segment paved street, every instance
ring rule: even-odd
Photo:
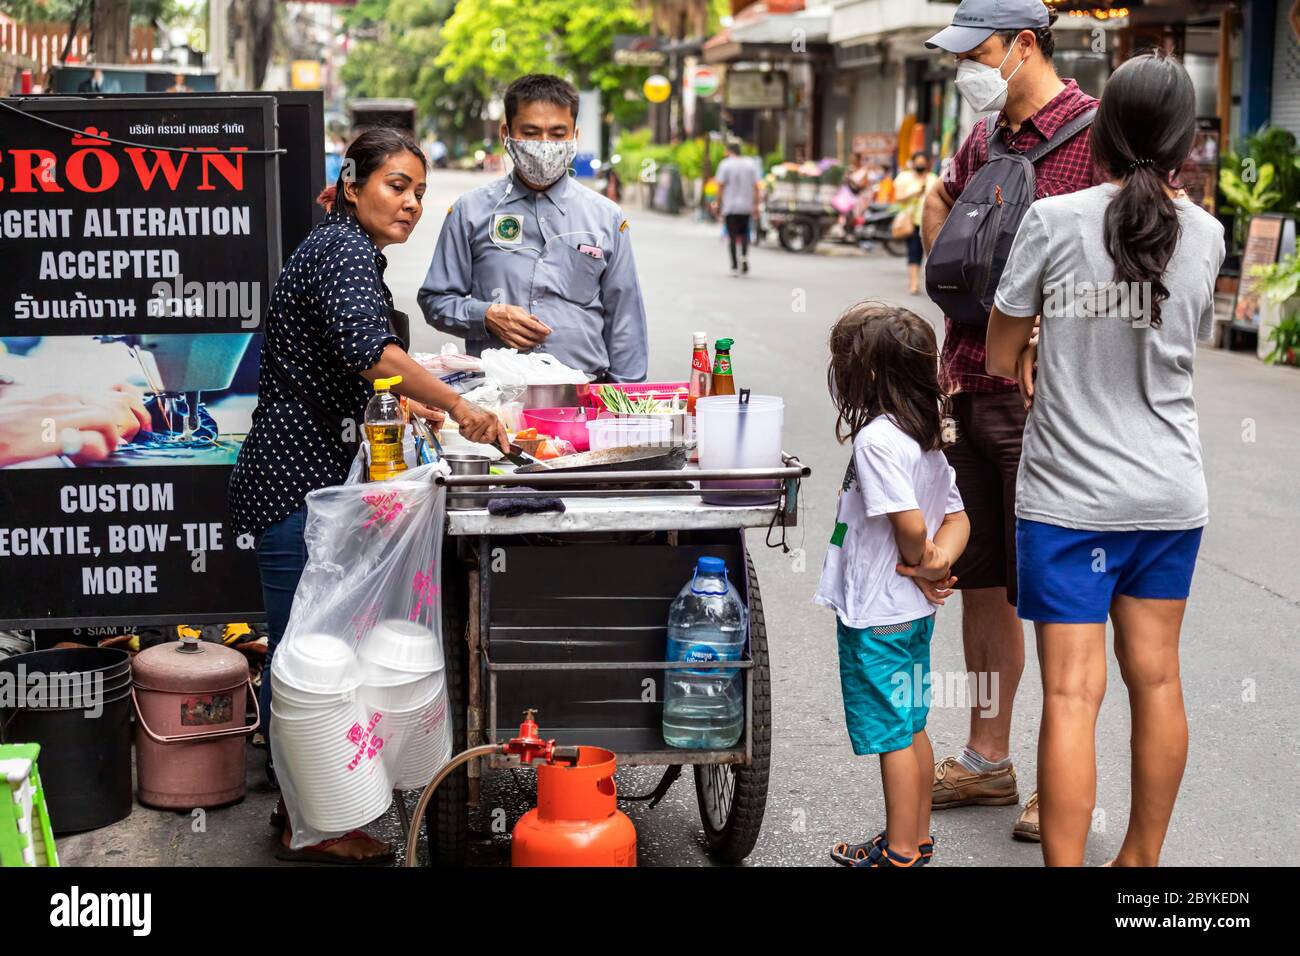
[[[733,355],[738,384],[785,396],[785,446],[812,467],[790,556],[763,547],[761,532],[751,533],[769,627],[774,721],[771,785],[763,833],[751,865],[823,865],[836,839],[863,837],[880,829],[884,816],[877,761],[852,757],[842,719],[832,613],[811,604],[848,451],[833,440],[833,415],[825,386],[826,333],[842,307],[867,296],[905,303],[934,321],[939,315],[926,299],[907,297],[903,260],[877,255],[791,255],[766,246],[752,252],[750,277],[730,278],[717,228],[630,209],[631,230],[651,321],[651,379],[684,379],[694,329],[736,339]],[[1198,355],[1197,392],[1212,507],[1184,632],[1183,674],[1191,728],[1191,757],[1165,851],[1165,864],[1293,864],[1300,850],[1294,797],[1300,674],[1300,564],[1296,563],[1300,382],[1295,370],[1265,367],[1252,356],[1205,349]],[[177,863],[271,862],[263,819],[272,795],[257,792],[240,807],[209,813],[206,836],[191,837],[189,818],[139,811],[115,828],[63,841],[66,862]],[[1099,724],[1099,810],[1087,860],[1100,865],[1119,848],[1128,814],[1128,716],[1123,686],[1112,662],[1110,689]],[[1039,866],[1039,847],[1009,839],[1017,807],[960,809],[935,815],[939,864]],[[655,811],[632,805],[643,865],[706,865],[693,785],[687,774]],[[434,172],[423,222],[407,246],[390,248],[387,280],[403,310],[417,317],[415,297],[449,201],[484,178],[474,174]],[[1013,754],[1025,798],[1032,787],[1040,693],[1032,637],[1013,729]],[[958,602],[940,610],[932,659],[937,673],[962,672]],[[936,705],[929,726],[938,756],[953,752],[965,742],[966,709]],[[505,774],[485,791],[485,810],[506,805],[512,820],[527,804]],[[505,839],[485,837],[474,855],[481,864],[508,862]],[[652,770],[619,774],[623,792],[648,790],[658,777]],[[436,349],[442,337],[422,326],[414,337],[417,349]],[[484,813],[474,823],[486,832]]]

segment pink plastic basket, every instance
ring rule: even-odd
[[[647,396],[660,400],[672,400],[678,393],[679,389],[684,389],[688,388],[688,382],[631,383],[610,383],[616,388],[633,397]],[[584,401],[588,408],[605,409],[593,386],[586,396]]]

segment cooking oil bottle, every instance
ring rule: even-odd
[[[375,481],[388,479],[406,470],[403,452],[405,424],[399,400],[390,390],[402,382],[402,376],[395,377],[376,379],[373,384],[375,393],[367,404],[364,417],[364,426],[370,450],[369,479]]]

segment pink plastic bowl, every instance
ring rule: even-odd
[[[543,408],[523,411],[523,419],[526,426],[537,428],[539,433],[566,440],[571,443],[577,453],[589,450],[589,437],[586,425],[587,421],[595,419],[595,412],[589,409],[571,408]]]

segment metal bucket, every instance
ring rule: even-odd
[[[141,803],[158,808],[184,809],[216,807],[239,801],[245,794],[245,739],[261,723],[247,663],[243,655],[222,645],[188,639],[159,645],[138,654],[134,663],[134,684],[131,694],[137,717],[136,736],[138,795]],[[247,700],[253,699],[255,718],[251,725],[245,725]]]

